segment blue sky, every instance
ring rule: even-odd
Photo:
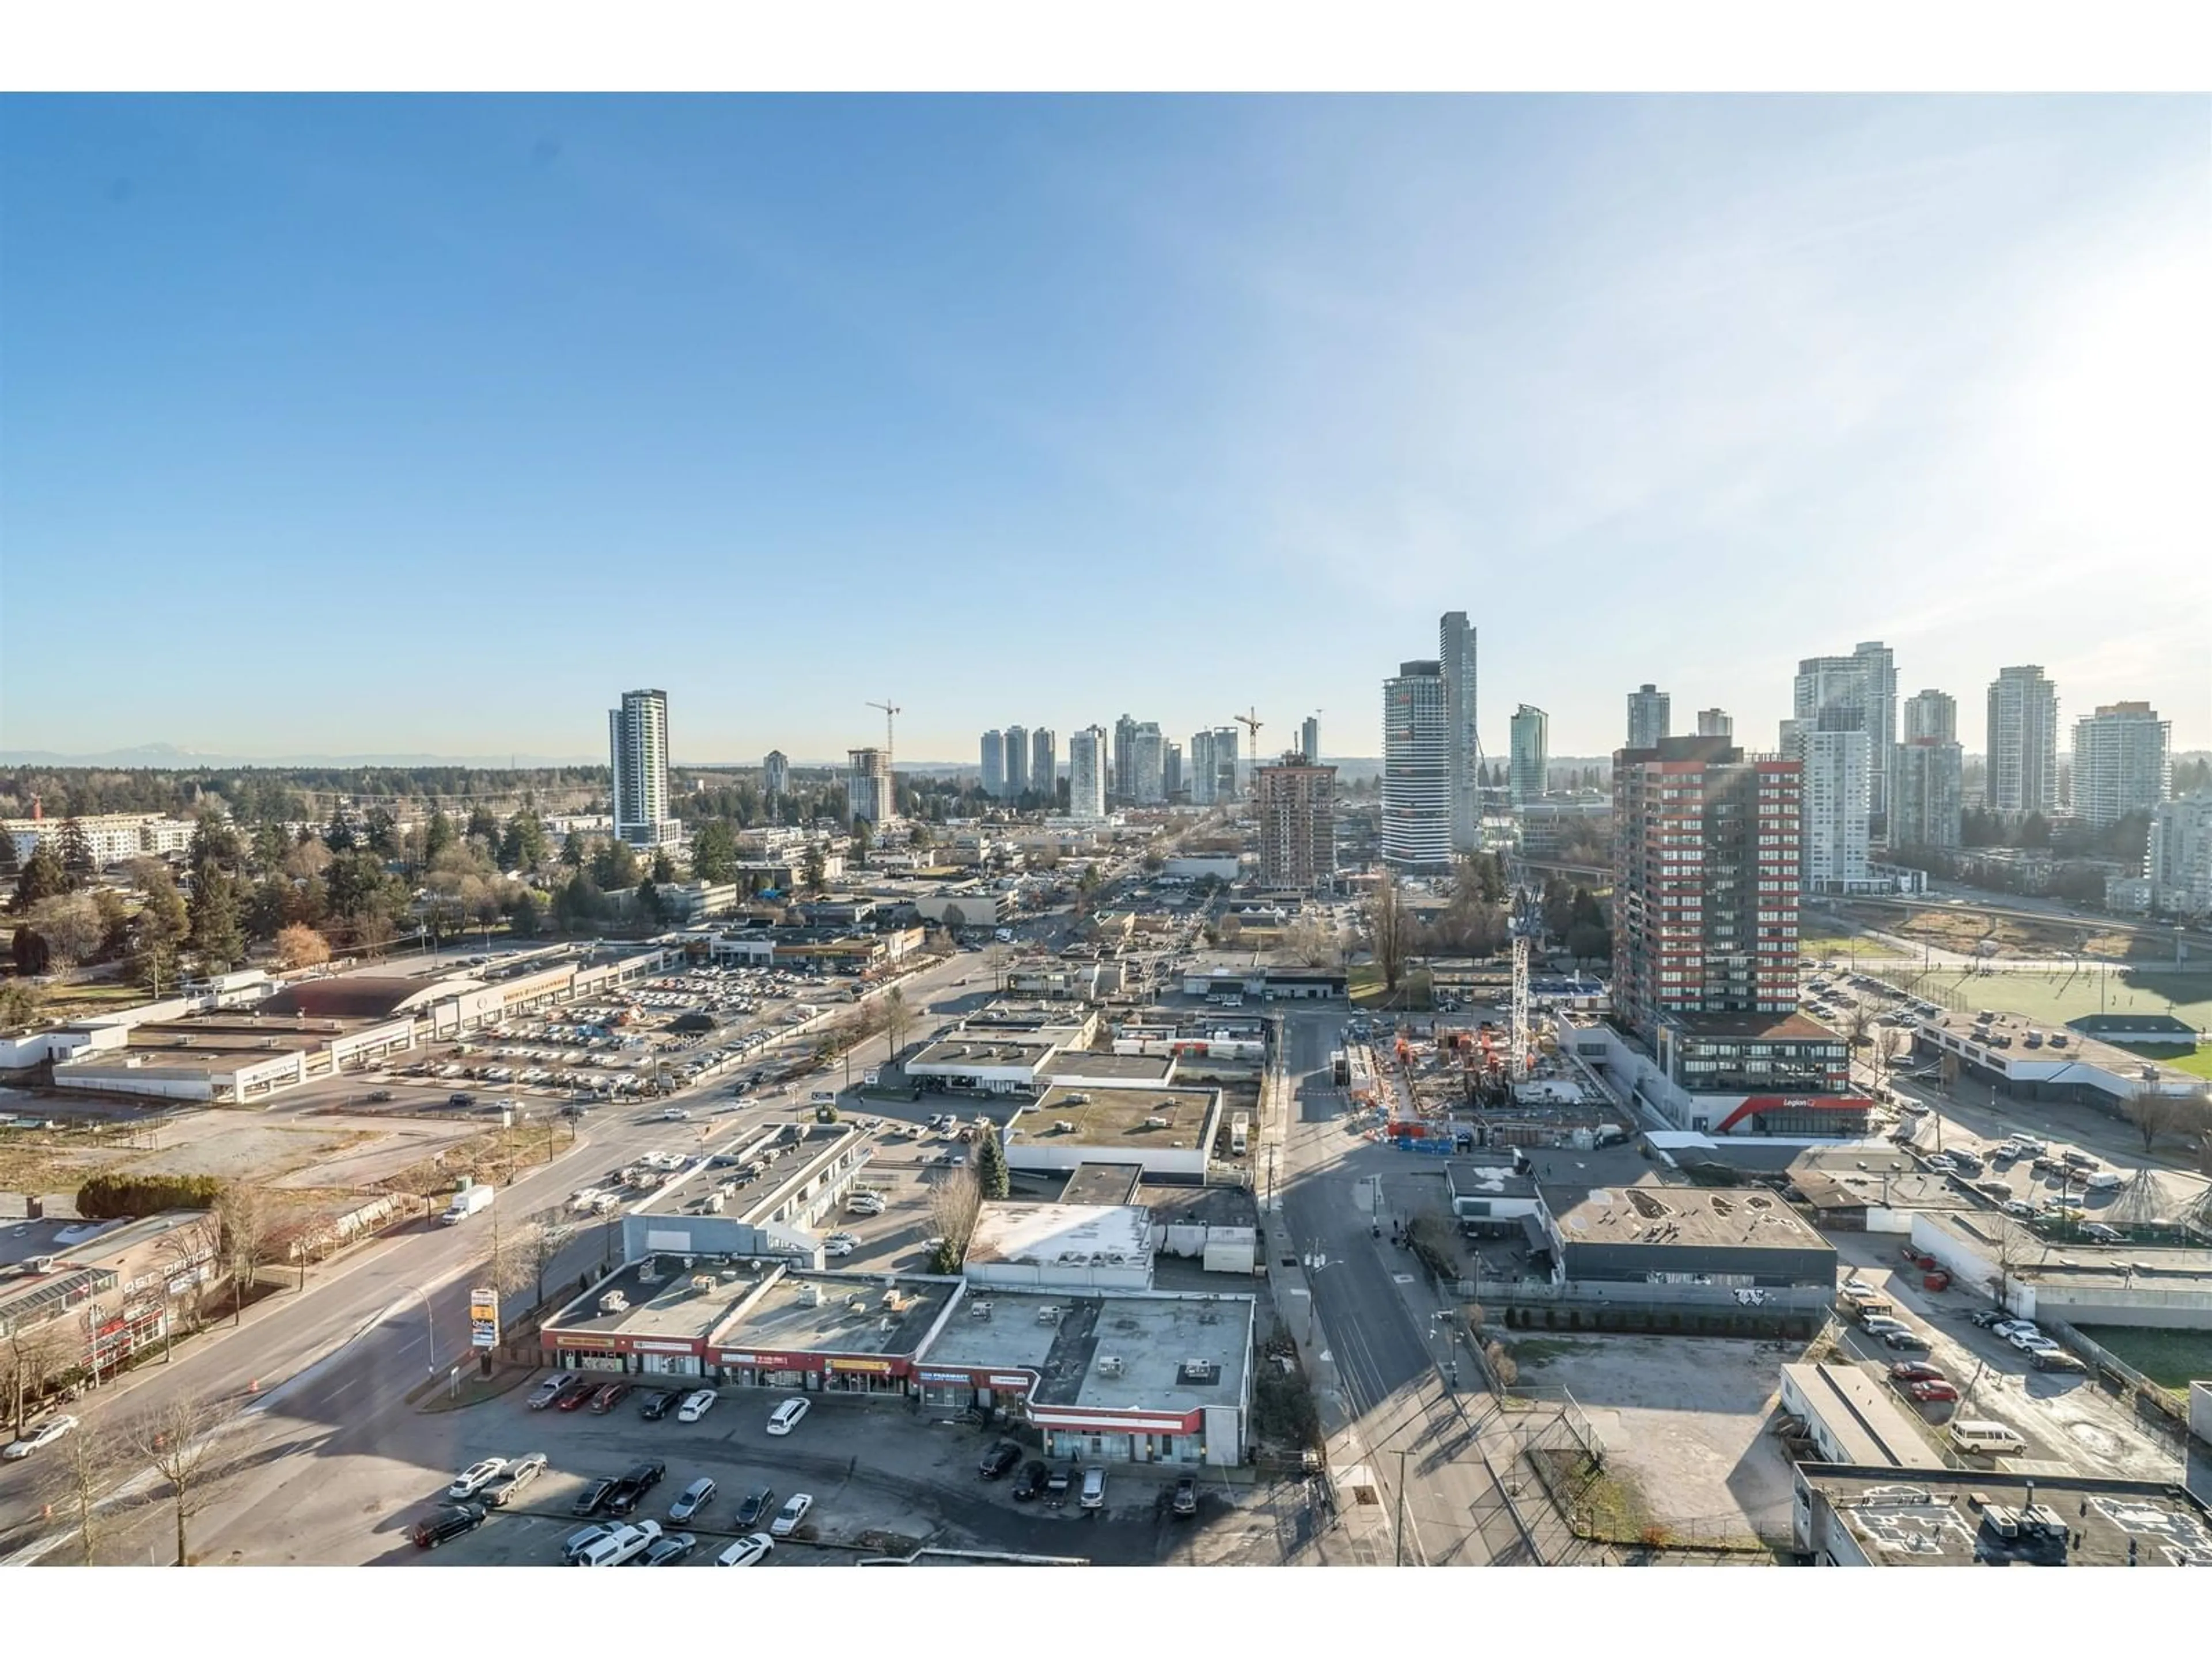
[[[1273,738],[1319,708],[1328,753],[1377,753],[1381,678],[1434,647],[1437,613],[1464,607],[1481,629],[1484,746],[1498,752],[1515,702],[1549,708],[1556,753],[1599,753],[1620,742],[1625,692],[1648,679],[1769,743],[1797,659],[1882,637],[1897,649],[1901,690],[1952,690],[1970,748],[1997,666],[2044,663],[2069,720],[2098,702],[2148,697],[2186,746],[2212,744],[2212,523],[2203,480],[2212,382],[2212,101],[2172,98],[1704,99],[52,99],[0,105],[0,746],[87,751],[162,740],[210,751],[596,754],[622,688],[665,687],[679,758],[830,755],[881,736],[872,698],[902,703],[901,754],[972,761],[980,728],[1158,719],[1174,738],[1255,704]]]

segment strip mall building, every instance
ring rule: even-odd
[[[659,1258],[624,1267],[556,1315],[539,1336],[562,1368],[720,1385],[907,1397],[923,1415],[948,1415],[981,1406],[1035,1429],[1048,1455],[1149,1462],[1235,1465],[1249,1453],[1255,1304],[1250,1295],[1002,1291],[951,1277],[825,1273]]]

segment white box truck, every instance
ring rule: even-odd
[[[455,1225],[490,1207],[495,1199],[495,1189],[487,1185],[476,1184],[454,1193],[448,1208],[441,1218],[443,1225]]]

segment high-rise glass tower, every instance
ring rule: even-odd
[[[1447,787],[1450,826],[1450,847],[1455,854],[1480,850],[1480,744],[1478,725],[1478,633],[1463,611],[1443,613],[1439,621],[1439,669],[1445,702]]]
[[[1446,684],[1439,661],[1429,659],[1402,662],[1398,674],[1383,682],[1384,769],[1382,815],[1382,857],[1386,863],[1405,870],[1438,870],[1450,866],[1452,824]]]
[[[658,689],[624,692],[620,707],[610,711],[611,811],[616,836],[634,846],[655,847],[677,840],[681,831],[671,815],[666,693]]]

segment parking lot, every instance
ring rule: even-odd
[[[982,1480],[978,1462],[1000,1436],[973,1427],[924,1421],[902,1402],[812,1395],[811,1411],[791,1436],[777,1438],[765,1432],[769,1414],[783,1395],[728,1389],[699,1422],[644,1421],[637,1409],[651,1392],[641,1386],[605,1414],[528,1410],[525,1388],[462,1413],[456,1467],[480,1457],[545,1453],[548,1471],[477,1529],[426,1551],[416,1548],[407,1533],[443,1504],[436,1479],[428,1480],[421,1501],[386,1514],[374,1526],[380,1560],[443,1565],[561,1565],[563,1540],[592,1521],[570,1512],[578,1495],[597,1480],[619,1476],[646,1458],[664,1461],[667,1471],[629,1518],[694,1534],[700,1546],[684,1565],[704,1565],[739,1531],[766,1530],[766,1522],[738,1528],[738,1505],[753,1487],[770,1487],[773,1508],[800,1491],[815,1499],[805,1522],[769,1556],[766,1565],[849,1565],[860,1555],[903,1554],[921,1546],[1060,1554],[1130,1565],[1189,1557],[1210,1527],[1221,1527],[1224,1549],[1243,1536],[1238,1516],[1255,1488],[1203,1480],[1200,1516],[1178,1521],[1166,1507],[1176,1473],[1109,1465],[1105,1509],[1096,1512],[1046,1500],[1016,1502],[1013,1479]],[[668,1510],[689,1483],[702,1475],[717,1482],[716,1494],[692,1520],[675,1523]]]
[[[2003,1421],[2029,1443],[2027,1461],[2059,1463],[2077,1473],[2161,1480],[2179,1478],[2179,1452],[2150,1431],[2081,1370],[2036,1370],[2027,1354],[2007,1340],[1971,1322],[1971,1316],[1989,1308],[1988,1297],[1963,1291],[1929,1291],[1899,1259],[1897,1241],[1877,1235],[1837,1235],[1834,1238],[1842,1264],[1857,1270],[1896,1305],[1899,1317],[1928,1344],[1926,1351],[1891,1349],[1859,1327],[1846,1328],[1841,1341],[1844,1353],[1887,1377],[1891,1365],[1900,1361],[1923,1361],[1940,1371],[1961,1394],[1960,1401],[1917,1406],[1900,1398],[1900,1407],[1936,1431],[1957,1416]]]

